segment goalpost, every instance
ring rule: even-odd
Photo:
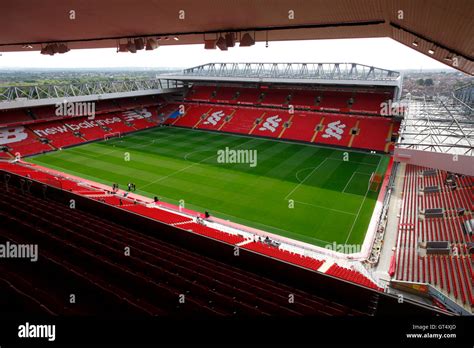
[[[104,135],[104,140],[106,141],[112,138],[118,138],[122,137],[121,132],[111,132],[113,133],[108,133]]]
[[[370,191],[377,192],[379,189],[382,182],[382,175],[374,172],[371,175],[369,182],[369,186],[368,188]]]

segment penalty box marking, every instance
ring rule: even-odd
[[[352,175],[342,191],[342,193],[345,193],[345,191],[349,185],[349,184],[355,175],[355,174],[359,174],[371,176],[373,174],[366,173],[355,171]],[[348,194],[347,192],[346,194]]]
[[[288,201],[288,197],[296,191],[307,179],[313,175],[315,171],[319,169],[327,160],[334,160],[338,161],[347,162],[340,159],[329,158],[325,158],[318,166],[314,167],[310,167],[304,168],[300,170],[295,174],[297,179],[300,183],[283,199]],[[367,192],[366,193],[364,199],[363,199],[357,214],[341,210],[335,209],[330,208],[309,203],[300,201],[294,200],[294,202],[319,208],[339,213],[355,216],[354,222],[357,221],[358,216],[360,212],[360,209],[364,203]],[[349,180],[341,193],[350,194],[344,192],[356,173],[370,176],[371,174],[360,172],[355,171]],[[303,171],[311,168],[314,169],[301,181],[298,174]],[[349,163],[364,164],[362,165],[374,166],[378,167],[380,163],[380,158],[377,165],[370,163],[362,162],[346,161]],[[349,234],[351,233],[354,226],[353,224]]]
[[[368,192],[370,187],[368,187],[365,194],[364,198],[361,204],[357,213],[357,215],[347,236],[345,243],[346,245],[351,235],[355,225],[358,219],[363,206],[367,197]],[[376,168],[375,173],[377,173],[382,159],[382,157],[380,157],[379,161]],[[373,215],[373,210],[372,213]]]
[[[295,175],[297,180],[299,183],[292,191],[285,196],[284,200],[288,200],[288,197],[296,191],[307,179],[313,175],[315,171],[321,167],[327,160],[332,160],[351,163],[354,164],[361,164],[369,166],[374,166],[378,167],[378,165],[370,163],[362,162],[350,161],[346,161],[339,159],[332,158],[326,157],[318,166],[314,167],[309,167],[298,170]],[[300,180],[299,175],[301,172],[313,168],[313,170],[302,180]],[[355,173],[358,173],[365,174],[367,173],[357,172],[358,171],[354,172],[349,181],[351,180]],[[342,192],[343,194],[347,187],[349,182],[348,182],[344,188]],[[370,175],[372,174],[368,174],[366,175]],[[380,164],[380,159],[379,162]]]

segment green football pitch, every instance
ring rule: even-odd
[[[259,138],[171,127],[150,129],[125,136],[31,157],[27,161],[106,184],[118,183],[124,189],[129,181],[136,184],[138,194],[150,197],[158,196],[160,200],[178,205],[182,199],[186,208],[202,212],[208,211],[215,216],[297,240],[323,247],[330,243],[362,245],[378,194],[368,189],[372,172],[384,174],[389,160],[388,156]],[[248,156],[241,156],[240,160],[249,160],[248,154],[256,154],[256,163],[232,163],[237,157],[222,156],[226,148]]]

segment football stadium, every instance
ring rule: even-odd
[[[359,62],[253,62],[251,54],[245,62],[210,62],[160,74],[152,79],[0,87],[0,307],[1,313],[64,316],[170,316],[175,318],[340,316],[373,317],[438,317],[473,316],[474,220],[474,80],[438,96],[421,96],[404,93],[404,73]],[[4,6],[0,19],[6,25],[0,31],[0,53],[31,51],[51,56],[77,50],[116,48],[118,56],[170,45],[203,45],[202,50],[239,50],[263,42],[305,40],[388,37],[467,76],[474,75],[473,2],[460,0],[452,7],[442,0],[324,1],[310,2],[190,1],[121,2],[44,1],[41,8],[31,9],[21,0]],[[28,32],[20,27],[28,21]]]

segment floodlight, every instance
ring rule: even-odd
[[[147,41],[146,46],[146,50],[153,50],[159,47],[158,43],[155,39],[151,38],[150,37]]]
[[[118,51],[119,52],[128,52],[128,44],[126,43],[121,43],[123,44],[119,44]]]
[[[225,36],[226,46],[229,47],[234,47],[235,45],[235,38],[233,33],[227,33]]]
[[[58,53],[62,54],[67,52],[70,51],[70,50],[66,44],[59,44],[58,47]]]
[[[220,50],[225,51],[227,50],[227,46],[226,41],[222,36],[220,36],[216,43],[216,45]]]
[[[207,49],[216,49],[216,40],[212,39],[213,40],[204,40],[205,45],[204,48]]]
[[[134,42],[130,41],[127,44],[127,48],[129,52],[134,53],[136,53],[137,50]]]
[[[245,33],[242,37],[240,41],[240,43],[239,47],[249,47],[254,45],[255,44],[255,40],[253,39],[249,33]]]
[[[144,49],[145,45],[143,38],[135,38],[134,41],[134,45],[135,43],[136,50],[140,50]]]

